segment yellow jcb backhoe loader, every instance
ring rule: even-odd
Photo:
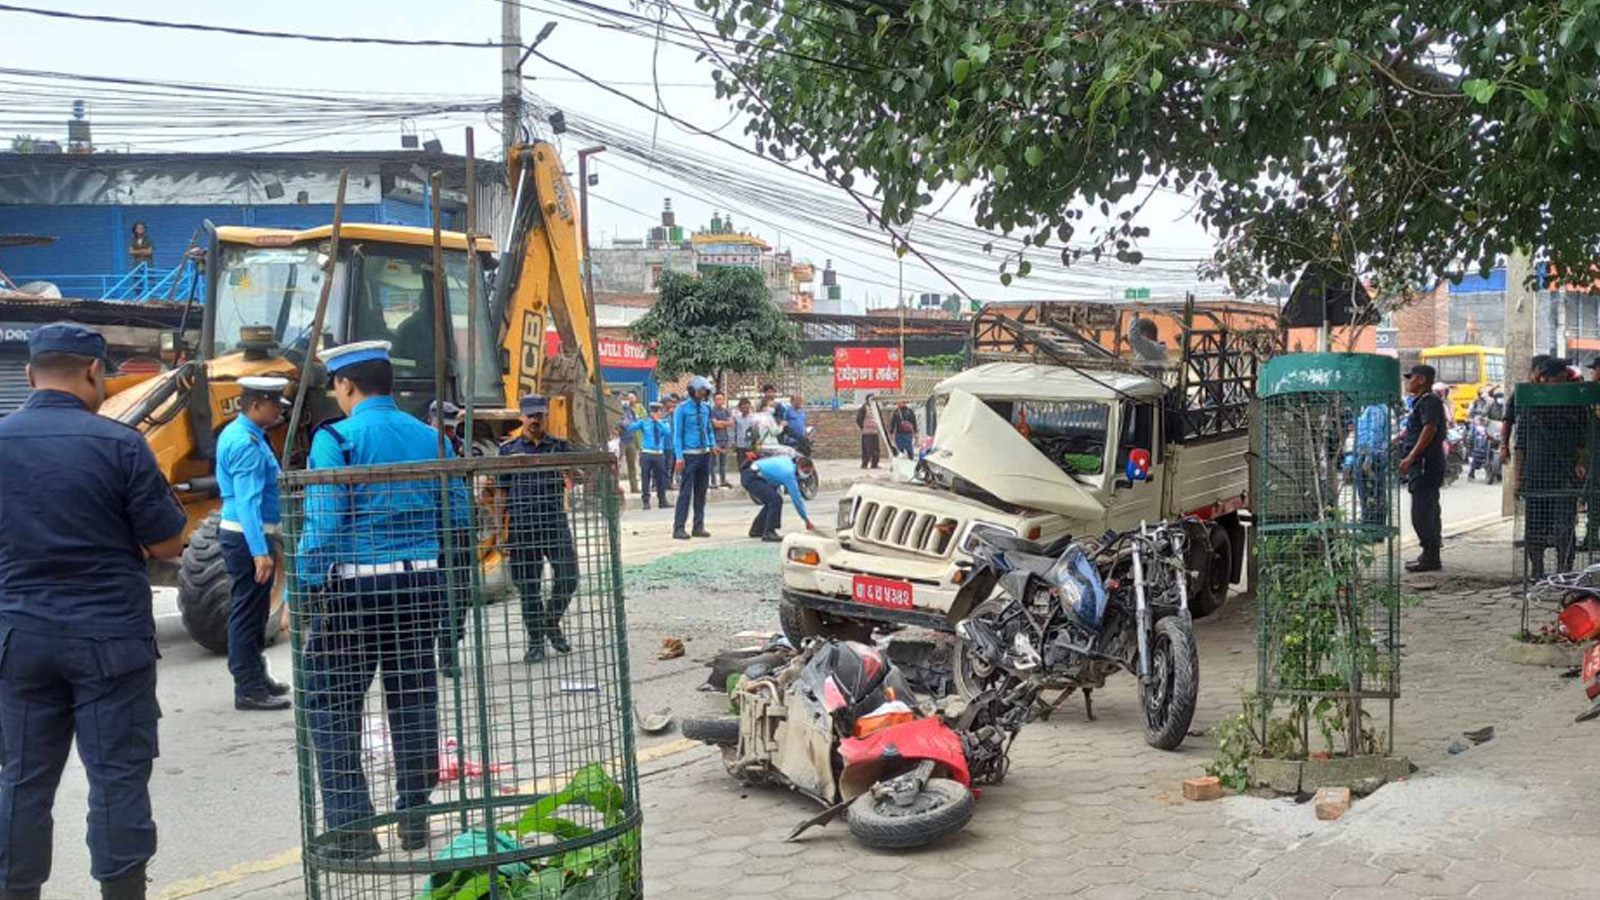
[[[226,652],[229,585],[217,536],[220,501],[214,469],[217,435],[238,413],[241,376],[282,375],[298,385],[310,349],[363,340],[390,340],[395,371],[395,398],[400,407],[422,418],[436,393],[431,229],[342,222],[337,260],[329,259],[332,225],[297,231],[207,226],[206,284],[198,345],[185,348],[181,332],[171,342],[174,367],[110,396],[101,412],[141,430],[189,516],[187,546],[177,569],[157,572],[158,583],[177,583],[184,627],[193,639],[214,653]],[[443,233],[444,283],[451,339],[448,353],[450,402],[465,405],[469,366],[475,367],[475,420],[469,444],[485,454],[518,427],[517,400],[535,391],[552,397],[551,432],[590,446],[605,440],[595,433],[593,381],[599,371],[590,356],[592,322],[582,295],[575,203],[554,147],[537,143],[515,148],[508,170],[515,199],[509,241],[497,258],[492,240],[479,236],[478,356],[468,360],[468,238],[461,232]],[[298,434],[272,433],[277,450],[289,439],[292,466],[302,465],[314,425],[337,414],[320,364],[314,364]],[[321,336],[309,335],[326,278],[333,279]],[[268,627],[269,642],[279,637],[283,582],[280,574]],[[561,356],[546,354],[545,334],[551,326],[561,336]]]

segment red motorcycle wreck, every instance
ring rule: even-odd
[[[927,845],[964,827],[974,812],[973,784],[997,784],[1005,777],[1011,741],[1026,721],[1034,693],[1020,681],[1006,684],[1010,696],[991,691],[969,702],[950,696],[939,706],[917,699],[898,670],[875,648],[854,642],[813,641],[788,664],[765,676],[744,679],[733,693],[739,716],[682,721],[683,736],[720,746],[729,772],[747,784],[782,784],[821,802],[827,809],[795,828],[791,840],[813,825],[825,824],[845,811],[851,834],[870,847],[907,848]]]

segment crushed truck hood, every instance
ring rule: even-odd
[[[971,393],[959,389],[949,391],[949,401],[939,417],[938,426],[929,461],[968,481],[1005,502],[1020,507],[1050,511],[1073,519],[1093,519],[1103,515],[1104,508],[1096,496],[1054,465],[1004,419]]]

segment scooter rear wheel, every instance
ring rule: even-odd
[[[925,846],[961,829],[970,821],[976,803],[971,791],[957,781],[931,777],[910,806],[900,806],[887,797],[879,798],[870,793],[858,797],[848,809],[847,820],[852,835],[868,846],[887,849],[903,849]]]

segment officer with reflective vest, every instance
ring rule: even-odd
[[[566,471],[557,467],[539,467],[500,476],[500,487],[504,491],[508,525],[508,546],[513,578],[521,598],[524,628],[527,635],[526,663],[532,664],[544,661],[546,643],[558,653],[570,653],[571,647],[561,628],[561,621],[578,585],[577,551],[566,509]],[[547,397],[531,395],[521,398],[519,409],[522,419],[522,434],[500,446],[499,456],[560,454],[573,451],[567,441],[547,435],[545,428],[549,405]],[[543,598],[543,570],[547,561],[554,577],[548,602]]]
[[[682,474],[675,511],[673,538],[683,540],[689,539],[692,533],[685,531],[692,499],[694,537],[710,537],[704,526],[705,506],[715,445],[713,434],[710,398],[713,391],[709,380],[702,376],[695,376],[689,383],[689,398],[674,411],[672,425],[672,441],[676,458],[675,469]]]
[[[228,624],[228,667],[234,683],[234,705],[237,710],[280,710],[290,708],[289,685],[270,679],[264,656],[264,636],[281,545],[278,538],[281,519],[278,486],[280,467],[267,434],[282,423],[288,379],[281,377],[240,377],[241,398],[238,416],[221,431],[216,448],[216,475],[222,500],[219,540],[232,588]]]
[[[471,496],[464,481],[453,484],[445,496],[434,479],[363,482],[355,472],[351,484],[313,484],[306,489],[304,522],[298,545],[296,604],[302,604],[311,624],[301,661],[305,676],[306,722],[315,750],[325,824],[333,840],[320,851],[339,859],[364,860],[381,852],[372,828],[375,813],[364,771],[362,734],[366,693],[380,668],[394,765],[399,844],[407,851],[426,847],[430,839],[426,812],[406,813],[425,806],[438,778],[438,716],[434,644],[445,610],[445,581],[439,567],[441,548],[450,546],[450,532],[471,529]],[[392,397],[394,374],[387,341],[365,341],[328,349],[319,354],[332,379],[332,393],[347,418],[320,426],[313,436],[308,463],[311,471],[438,459],[438,434],[418,419],[398,409]]]
[[[157,848],[148,784],[158,750],[157,647],[146,556],[171,560],[181,555],[186,519],[143,437],[131,427],[96,413],[105,397],[107,343],[99,333],[74,323],[41,326],[30,335],[28,377],[33,390],[22,408],[0,420],[0,770],[0,900],[37,900],[52,868],[54,796],[74,742],[89,784],[88,840],[91,872],[106,900],[142,900],[146,895],[145,867]]]
[[[666,496],[669,480],[667,457],[672,442],[672,427],[663,417],[663,408],[660,401],[649,403],[649,418],[636,420],[627,426],[626,432],[629,440],[634,433],[641,436],[641,455],[643,508],[648,510],[650,506],[650,497],[653,487],[656,493],[659,507],[664,509],[667,504]]]

